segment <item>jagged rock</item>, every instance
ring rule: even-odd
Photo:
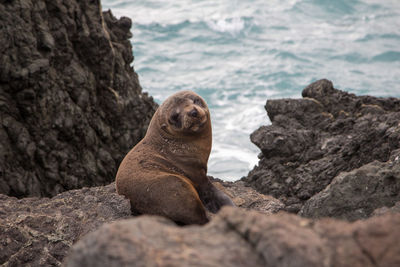
[[[85,186],[102,185],[109,183],[113,180],[119,163],[130,148],[142,138],[156,106],[152,99],[142,92],[136,74],[130,64],[133,59],[130,41],[131,20],[127,18],[116,19],[110,12],[101,12],[100,1],[78,0],[17,0],[0,2],[0,193],[18,197],[33,196],[53,196],[60,192]]]
[[[271,215],[230,207],[225,207],[209,224],[202,226],[178,227],[167,220],[159,217],[142,216],[135,219],[124,220],[102,226],[99,230],[87,235],[74,246],[65,262],[66,267],[115,266],[272,266],[276,267],[283,266],[333,266],[398,266],[400,262],[400,247],[398,243],[400,236],[398,229],[400,222],[400,214],[388,214],[352,224],[332,219],[312,220],[283,212]]]
[[[251,140],[262,150],[259,163],[244,180],[247,185],[251,186],[261,193],[272,195],[280,200],[285,204],[288,211],[297,212],[302,208],[304,202],[327,187],[340,172],[353,170],[374,161],[386,162],[393,151],[400,148],[400,99],[392,98],[380,98],[368,96],[357,96],[335,89],[329,80],[319,80],[303,90],[303,99],[289,99],[267,100],[266,109],[272,122],[271,126],[262,126],[251,135]]]
[[[400,158],[392,156],[390,161],[384,162],[374,161],[350,172],[343,172],[336,176],[331,183],[322,191],[315,195],[306,202],[299,214],[304,216],[317,218],[320,217],[332,217],[350,220],[355,220],[369,217],[375,209],[386,206],[390,207],[400,200]],[[393,154],[397,156],[400,150],[396,150]]]
[[[115,183],[103,187],[85,188],[62,193],[52,198],[27,198],[21,199],[0,195],[0,265],[5,266],[59,266],[71,246],[83,235],[96,229],[104,223],[113,221],[130,216],[130,206],[129,201],[115,192]]]

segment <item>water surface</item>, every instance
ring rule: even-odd
[[[260,126],[270,123],[264,108],[267,99],[278,98],[298,98],[306,85],[318,79],[326,78],[332,81],[335,87],[357,94],[400,97],[400,0],[379,0],[294,0],[290,1],[234,0],[207,1],[192,0],[166,1],[102,0],[103,10],[111,9],[116,17],[129,16],[132,20],[134,67],[139,76],[142,87],[160,103],[168,96],[179,90],[193,90],[205,98],[211,110],[213,126],[213,148],[209,163],[209,174],[227,180],[235,180],[247,174],[257,162],[258,149],[249,141],[249,135]]]

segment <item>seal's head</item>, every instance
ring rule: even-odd
[[[166,132],[173,135],[191,135],[201,133],[210,123],[210,114],[206,102],[197,94],[191,91],[181,91],[167,98],[159,108],[160,112],[159,117],[161,128]]]

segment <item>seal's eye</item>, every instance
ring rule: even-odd
[[[179,117],[179,114],[177,113],[175,113],[171,115],[170,120],[174,122],[178,121]]]
[[[179,113],[176,113],[176,112],[172,114],[169,119],[169,123],[176,126],[178,128],[180,128],[182,125],[179,115]]]

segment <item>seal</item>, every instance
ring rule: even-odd
[[[150,214],[164,216],[180,224],[206,224],[209,220],[206,213],[206,208],[213,213],[217,212],[223,205],[234,205],[228,196],[214,186],[207,176],[207,164],[212,144],[212,133],[210,113],[206,102],[198,95],[191,91],[181,91],[167,98],[156,111],[152,118],[145,136],[125,157],[119,167],[116,177],[116,184],[117,192],[130,200],[132,212],[136,214]]]

